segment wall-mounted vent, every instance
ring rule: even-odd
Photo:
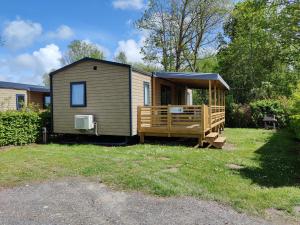
[[[75,129],[89,130],[94,128],[93,115],[75,115]]]

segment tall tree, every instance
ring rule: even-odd
[[[299,14],[296,9],[299,4],[295,1],[283,1],[279,0],[269,1],[262,0],[256,1],[248,0],[243,2],[238,3],[230,16],[230,18],[224,26],[225,37],[221,38],[221,43],[220,50],[218,54],[219,71],[229,83],[236,101],[243,103],[259,98],[271,98],[277,95],[290,95],[292,86],[296,84],[297,79],[299,79]]]
[[[127,64],[128,63],[126,55],[124,51],[120,51],[115,58],[115,62],[116,60],[117,62]]]
[[[104,53],[95,45],[82,40],[74,40],[68,45],[68,49],[63,59],[63,64],[69,64],[73,62],[77,61],[85,57],[88,57],[98,59],[104,59]]]
[[[197,71],[197,65],[200,55],[200,49],[213,42],[216,38],[215,33],[221,22],[228,11],[229,1],[225,0],[150,0],[148,8],[140,19],[136,23],[137,27],[142,30],[147,30],[147,35],[144,46],[141,51],[144,55],[144,60],[153,63],[161,63],[165,71],[173,70],[177,71],[189,69],[187,70]]]

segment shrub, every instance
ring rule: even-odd
[[[300,140],[300,114],[296,115],[294,115],[290,117],[290,127],[292,131],[293,131],[296,137],[296,138]]]
[[[264,100],[260,100],[250,103],[251,115],[251,122],[252,126],[257,127],[262,127],[263,125],[263,119],[265,115],[275,115],[276,118],[278,122],[278,126],[281,127],[286,127],[288,124],[289,116],[287,107],[279,100],[266,99]]]
[[[10,111],[0,112],[0,146],[11,145],[22,145],[38,141],[41,135],[41,127],[47,123],[47,119],[45,112],[43,113],[36,112],[29,110],[24,110],[22,111]]]
[[[233,103],[231,103],[227,105],[226,110],[226,126],[231,127],[247,127],[251,126],[251,113],[249,105],[243,104],[245,105]]]

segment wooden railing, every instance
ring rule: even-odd
[[[195,136],[203,134],[207,131],[212,129],[225,121],[225,106],[213,106],[209,107],[206,105],[197,105],[193,106],[177,105],[170,105],[168,106],[148,106],[138,107],[138,131],[141,135],[143,133],[160,135],[175,136],[174,134],[189,136],[190,134]]]
[[[209,111],[207,105],[197,106],[170,105],[168,106],[150,106],[138,107],[138,132],[147,133],[154,133],[169,134],[170,137],[173,133],[181,134],[200,134],[205,132],[205,130],[209,129],[209,124],[208,120],[209,116]]]
[[[225,106],[211,106],[210,109],[211,110],[210,117],[210,128],[213,128],[219,125],[220,124],[225,122]]]

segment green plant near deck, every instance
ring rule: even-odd
[[[90,145],[60,145],[56,144],[15,147],[7,151],[0,152],[0,186],[6,187],[23,184],[30,182],[69,176],[76,176],[97,177],[107,184],[122,189],[137,190],[161,196],[193,196],[220,201],[231,205],[237,209],[254,213],[263,213],[265,209],[272,208],[282,209],[292,214],[295,206],[300,204],[300,191],[299,176],[300,172],[299,145],[292,139],[287,131],[281,131],[277,132],[254,129],[226,129],[225,134],[230,144],[224,150],[206,149],[195,149],[191,147],[154,144],[136,145],[124,147],[106,147]],[[240,165],[239,169],[230,168],[230,164]]]

